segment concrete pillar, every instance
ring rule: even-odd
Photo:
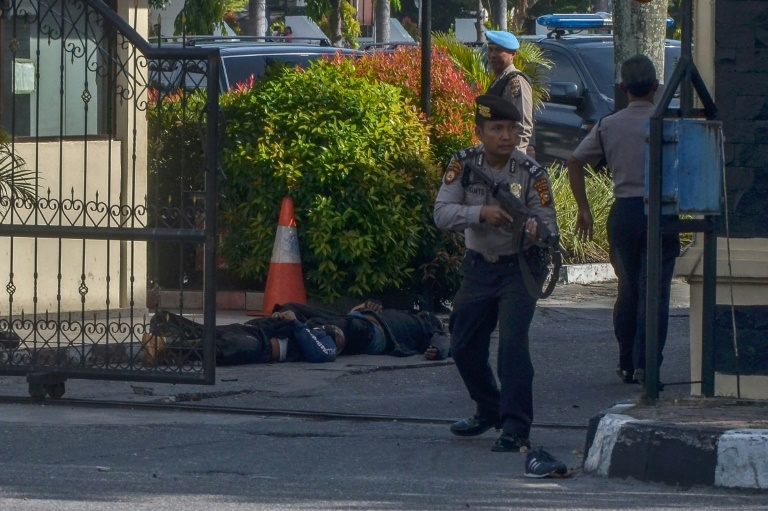
[[[716,322],[715,341],[715,394],[723,396],[736,396],[738,391],[743,398],[768,399],[768,224],[765,220],[765,211],[768,201],[768,59],[764,48],[768,46],[768,2],[746,2],[735,0],[697,0],[696,4],[694,45],[696,64],[715,99],[723,125],[725,140],[727,215],[723,214],[718,229]],[[701,362],[701,246],[698,240],[679,260],[678,274],[686,276],[691,284],[691,379],[699,381]],[[693,385],[692,394],[700,393],[699,385]]]

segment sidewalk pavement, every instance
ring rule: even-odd
[[[539,420],[587,424],[587,418],[615,400],[625,400],[589,420],[584,459],[584,472],[611,477],[631,478],[686,486],[697,484],[731,487],[768,489],[768,404],[724,399],[700,399],[688,397],[688,386],[668,386],[663,398],[655,406],[640,405],[640,386],[624,385],[606,374],[616,345],[611,341],[610,311],[615,295],[615,283],[587,285],[571,284],[559,286],[552,298],[542,301],[532,327],[532,338],[541,341],[532,346],[536,365]],[[456,418],[455,396],[466,394],[458,381],[453,395],[435,384],[435,372],[453,364],[451,359],[432,363],[419,356],[404,357],[359,355],[339,357],[334,363],[314,364],[304,362],[218,367],[215,386],[115,381],[80,380],[68,385],[65,399],[135,403],[193,403],[200,406],[216,406],[224,403],[252,410],[314,411],[351,415],[358,413],[387,416],[408,415],[446,423]],[[356,385],[348,378],[381,371],[394,371],[388,387],[400,391],[407,382],[420,389],[431,384],[429,406],[420,401],[405,405],[394,398],[370,404],[362,396],[356,401],[340,395],[334,402],[326,389],[341,389],[341,384]],[[665,357],[665,375],[685,380],[687,368],[687,329],[688,285],[677,280],[673,287],[672,308],[677,331],[671,331],[670,357]],[[29,396],[25,377],[4,376],[0,378],[3,397],[20,398]],[[217,315],[219,325],[250,320],[245,314],[230,311]],[[603,365],[584,365],[578,360],[601,360]],[[573,346],[576,351],[562,351],[564,346]],[[404,372],[400,369],[423,369]]]

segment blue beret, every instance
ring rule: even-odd
[[[476,122],[483,120],[493,121],[508,120],[518,122],[522,119],[518,109],[510,102],[498,96],[486,94],[476,97],[475,101],[476,107],[475,114]]]
[[[512,33],[504,31],[486,31],[485,34],[488,42],[501,47],[508,51],[517,51],[520,45],[518,40]]]

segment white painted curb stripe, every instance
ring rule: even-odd
[[[584,472],[595,472],[599,475],[608,476],[611,460],[612,452],[617,440],[620,429],[624,424],[638,421],[631,417],[619,414],[606,414],[600,421],[597,428],[593,442],[590,448],[584,464]]]
[[[609,263],[587,263],[585,264],[578,264],[564,265],[561,269],[560,278],[560,282],[564,284],[573,283],[582,284],[615,281],[617,278],[614,269]]]
[[[299,246],[296,227],[278,226],[271,259],[271,263],[279,263],[300,264]]]
[[[719,437],[717,449],[717,464],[715,470],[715,486],[746,488],[768,489],[768,430],[764,429],[728,430]]]

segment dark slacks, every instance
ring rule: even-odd
[[[516,256],[509,257],[497,263],[486,262],[479,254],[469,251],[462,264],[463,280],[461,286],[455,297],[450,321],[452,356],[471,397],[476,403],[478,416],[502,421],[506,433],[528,438],[533,417],[532,383],[534,374],[529,352],[528,331],[535,310],[536,300],[529,295],[523,282]],[[497,371],[500,389],[489,363],[490,336],[499,322],[499,341]]]
[[[643,197],[617,198],[610,211],[607,226],[607,231],[610,250],[610,259],[618,280],[618,292],[613,312],[614,330],[619,346],[619,367],[630,372],[637,368],[645,368],[645,339],[647,264],[647,218],[644,212]],[[663,358],[662,353],[667,337],[670,292],[675,260],[680,250],[679,234],[662,235],[661,290],[659,301],[658,362],[660,364]]]

